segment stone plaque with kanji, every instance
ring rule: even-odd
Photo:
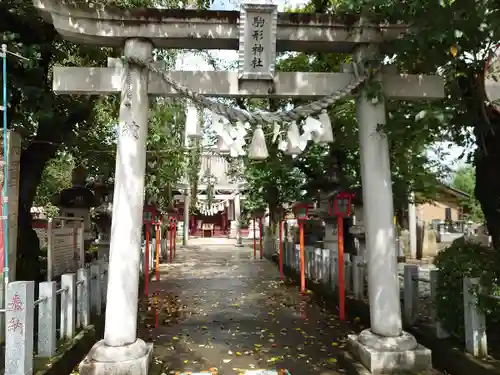
[[[276,53],[277,6],[268,4],[242,4],[240,15],[239,63],[239,75],[240,79],[267,80],[272,80],[274,77]]]

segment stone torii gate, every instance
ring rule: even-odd
[[[120,10],[113,8],[98,9],[85,3],[53,0],[34,0],[35,5],[60,34],[70,41],[104,46],[123,47],[125,57],[148,61],[152,59],[153,48],[204,49],[225,49],[240,50],[239,72],[167,72],[168,77],[195,92],[207,96],[230,97],[296,97],[312,99],[329,95],[348,86],[356,77],[350,71],[329,73],[274,72],[276,52],[287,51],[352,53],[359,64],[376,52],[378,44],[401,35],[405,30],[405,26],[347,25],[340,23],[331,15],[278,13],[274,5],[244,4],[241,12],[227,11],[164,10],[154,9]],[[120,121],[116,168],[105,331],[104,339],[96,344],[80,366],[81,374],[147,374],[153,348],[136,337],[140,235],[143,200],[149,95],[178,96],[177,92],[142,67],[132,64],[125,68],[119,60],[110,60],[107,67],[55,67],[53,89],[60,94],[121,94]],[[353,349],[365,366],[373,372],[407,369],[424,370],[431,366],[430,351],[418,345],[414,338],[402,330],[400,299],[393,228],[393,202],[387,137],[376,130],[379,124],[385,124],[386,114],[384,100],[372,100],[362,89],[356,96],[363,187],[364,217],[368,252],[368,272],[371,328],[349,339]],[[407,100],[438,99],[444,97],[444,84],[438,76],[401,75],[385,70],[374,77],[380,80],[385,98]]]

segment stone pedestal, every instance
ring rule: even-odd
[[[399,374],[403,371],[420,372],[432,369],[432,358],[430,350],[418,344],[413,336],[403,331],[402,336],[392,337],[381,337],[376,335],[369,330],[365,330],[358,335],[349,335],[347,342],[348,348],[371,373],[375,375],[384,374]]]
[[[107,346],[103,340],[96,343],[88,354],[79,365],[79,375],[147,375],[151,364],[153,353],[153,345],[146,343],[141,339],[137,339],[133,344],[117,347]]]

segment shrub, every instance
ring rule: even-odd
[[[494,250],[475,242],[466,240],[463,237],[454,241],[450,246],[439,253],[434,261],[439,270],[436,300],[437,315],[447,331],[452,335],[464,339],[464,333],[463,277],[479,278],[482,291],[479,297],[479,307],[487,316],[490,323],[500,323],[500,305],[494,300],[484,296],[491,295],[500,295],[500,289],[498,283],[498,277],[500,273],[500,268],[496,262]]]

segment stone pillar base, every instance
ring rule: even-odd
[[[384,374],[396,374],[402,371],[415,372],[427,371],[432,369],[432,364],[431,351],[418,343],[413,336],[405,332],[400,337],[393,337],[387,338],[373,334],[370,329],[362,331],[359,335],[348,335],[347,345],[349,350],[371,374],[377,375]]]
[[[232,239],[236,239],[237,237],[237,224],[235,220],[231,220],[233,221],[230,221],[230,227],[229,238]]]
[[[147,375],[150,369],[153,353],[153,344],[147,343],[138,338],[134,343],[126,346],[118,347],[111,347],[106,345],[103,340],[96,343],[84,359],[79,366],[79,375],[86,375]]]

